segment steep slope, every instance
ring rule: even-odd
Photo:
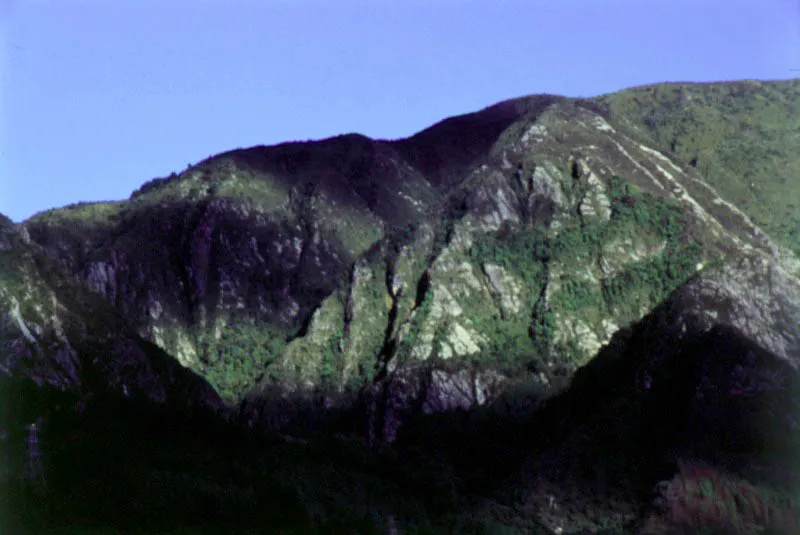
[[[698,84],[678,83],[641,86],[594,99],[616,116],[622,117],[652,137],[658,148],[695,167],[706,182],[717,190],[725,200],[735,205],[779,242],[800,254],[800,164],[796,155],[800,139],[800,79],[772,82],[751,80],[736,82]]]
[[[747,532],[743,522],[756,516],[759,524],[794,522],[800,521],[800,509],[793,497],[800,482],[800,430],[796,422],[800,411],[800,280],[762,258],[746,256],[702,274],[677,289],[641,321],[618,333],[590,364],[578,371],[568,391],[546,403],[533,419],[532,435],[540,436],[525,468],[505,483],[511,488],[525,488],[520,508],[532,511],[551,493],[562,506],[560,513],[540,513],[550,523],[597,525],[603,518],[627,516],[629,522],[641,514],[637,501],[644,500],[643,528],[673,522],[664,532],[697,531],[705,523],[717,523],[717,528],[727,533]],[[701,459],[710,487],[706,495],[695,493],[694,481],[669,480],[679,473],[679,461],[696,463]],[[595,509],[595,518],[586,519],[587,502],[604,489],[630,490],[617,507]],[[760,487],[766,510],[754,510],[741,490],[723,489],[722,473],[741,479],[739,486]],[[708,501],[715,500],[720,508],[731,506],[731,513],[709,511]],[[658,480],[660,496],[650,493]]]
[[[671,159],[647,133],[600,101],[535,96],[502,103],[473,114],[448,119],[406,140],[379,142],[353,134],[321,141],[237,150],[214,157],[182,173],[146,184],[126,202],[79,206],[42,213],[23,223],[33,241],[129,319],[139,333],[209,380],[230,404],[248,392],[247,412],[264,410],[257,398],[292,395],[342,407],[357,402],[368,408],[371,435],[391,439],[398,415],[485,403],[500,391],[505,381],[527,378],[557,392],[622,327],[638,320],[694,272],[728,255],[749,252],[770,256],[793,272],[799,272],[795,256],[774,242],[739,209],[722,199],[691,164]]]
[[[219,397],[202,378],[181,366],[160,348],[138,336],[124,319],[102,298],[89,292],[77,281],[62,272],[38,246],[32,243],[24,228],[19,228],[4,216],[0,216],[0,369],[3,373],[4,394],[9,379],[16,381],[25,379],[81,397],[106,391],[116,391],[127,396],[139,396],[161,402],[182,405],[196,405],[214,408],[220,407]],[[8,403],[15,404],[19,401],[8,399]]]
[[[348,286],[337,289],[315,312],[305,338],[291,342],[279,368],[287,372],[266,378],[250,398],[266,395],[293,370],[306,370],[292,382],[321,385],[323,377],[328,390],[343,392],[357,373],[356,385],[374,381],[367,395],[370,436],[392,440],[399,421],[418,411],[431,412],[486,403],[502,391],[502,384],[522,379],[537,382],[547,392],[562,389],[577,368],[587,363],[618,329],[640,319],[689,276],[728,256],[751,251],[797,270],[796,260],[701,182],[692,166],[676,163],[648,145],[647,138],[624,126],[614,127],[585,102],[560,102],[507,128],[485,159],[444,197],[445,220],[437,224],[423,225],[383,244],[374,254],[357,261]],[[247,409],[259,412],[251,402]]]
[[[441,191],[446,191],[460,182],[465,172],[469,171],[471,166],[480,163],[502,133],[514,123],[523,117],[533,118],[555,103],[564,100],[564,97],[549,95],[537,95],[504,101],[476,112],[448,118],[406,139],[398,140],[392,144],[408,162],[423,173]]]
[[[301,331],[311,311],[332,291],[355,260],[397,222],[434,216],[435,192],[422,176],[398,157],[391,148],[357,136],[344,136],[316,144],[293,144],[231,152],[202,163],[183,173],[144,185],[130,200],[112,205],[80,205],[39,214],[23,224],[34,241],[51,251],[55,260],[131,319],[139,333],[177,357],[183,365],[205,375],[229,402],[255,381],[291,337]]]
[[[650,507],[653,483],[675,476],[679,459],[699,459],[785,494],[797,482],[795,433],[800,342],[800,262],[792,251],[792,235],[767,222],[765,208],[733,204],[728,176],[742,176],[744,162],[719,148],[716,136],[704,138],[708,170],[681,148],[692,135],[648,126],[652,112],[671,110],[671,86],[658,86],[646,99],[638,89],[588,100],[533,95],[446,120],[406,140],[376,141],[351,133],[322,141],[234,150],[144,185],[126,201],[75,205],[42,213],[19,225],[0,221],[0,307],[3,373],[80,391],[136,389],[150,399],[221,405],[201,375],[250,427],[326,437],[346,432],[392,447],[374,449],[403,459],[405,473],[421,462],[435,475],[417,482],[453,508],[457,491],[486,502],[495,517],[522,530],[598,529],[609,517],[617,527],[650,529],[682,511]],[[693,112],[722,122],[731,102],[749,102],[752,83],[720,84],[729,97],[708,99]],[[791,110],[796,99],[795,82],[765,84],[770,110]],[[787,197],[776,213],[791,218],[794,175],[784,169],[769,190]],[[248,511],[259,510],[247,475],[236,486]],[[300,496],[320,482],[288,472],[286,478]],[[725,140],[750,147],[752,130],[724,129]],[[231,463],[236,453],[196,451],[197,459],[217,456]],[[584,499],[613,493],[593,514]],[[687,95],[699,100],[708,86],[685,84]],[[786,145],[779,145],[785,169],[796,165]],[[352,497],[345,482],[330,495]],[[164,480],[156,462],[152,480]],[[327,475],[337,469],[311,463]]]

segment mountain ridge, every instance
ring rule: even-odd
[[[374,141],[359,135],[338,136],[317,142],[284,144],[231,151],[204,161],[180,175],[146,184],[130,197],[134,205],[148,190],[156,195],[172,188],[178,191],[165,197],[200,203],[208,214],[233,209],[246,219],[251,218],[250,210],[255,209],[257,219],[264,217],[258,213],[262,209],[278,209],[277,217],[272,218],[278,233],[289,217],[295,221],[294,241],[318,240],[323,237],[334,240],[328,253],[332,259],[343,258],[337,275],[313,294],[321,296],[332,290],[336,278],[342,276],[342,269],[370,247],[392,227],[407,227],[409,218],[425,220],[425,215],[442,218],[442,213],[455,195],[457,204],[469,203],[470,195],[474,203],[484,203],[484,210],[491,210],[492,199],[478,200],[470,186],[460,187],[445,182],[437,185],[437,179],[425,178],[432,170],[419,162],[436,156],[437,138],[444,138],[443,146],[451,146],[464,125],[480,125],[479,130],[487,125],[501,125],[482,133],[478,143],[486,152],[489,140],[495,143],[514,121],[535,123],[541,113],[547,114],[555,106],[564,105],[597,111],[597,106],[584,99],[571,100],[547,95],[539,95],[501,102],[474,113],[444,120],[408,138],[394,142]],[[361,207],[359,221],[371,221],[364,239],[352,243],[356,223],[352,223],[336,237],[337,229],[323,227],[322,221],[334,218],[339,205]],[[203,277],[201,268],[200,273],[179,275],[179,284],[187,294],[190,315],[200,321],[203,314],[202,304],[192,304],[203,291],[197,277]],[[463,173],[478,160],[468,158],[462,162],[463,152],[451,163],[440,161],[441,169],[433,169],[433,174],[448,173],[448,165],[453,165]],[[208,238],[195,235],[185,254],[195,255],[209,247]],[[406,186],[422,199],[417,199],[405,192],[393,193],[386,179],[396,175],[399,187]],[[639,166],[658,188],[654,189],[647,181],[638,183],[654,194],[666,186],[650,172]],[[47,239],[36,217],[28,225],[35,239]],[[297,284],[297,272],[292,279],[279,283],[284,294]],[[508,151],[504,149],[502,154],[495,155],[501,169],[508,167]],[[266,191],[253,190],[252,186],[265,180],[277,182],[277,186],[266,185]],[[266,194],[267,205],[249,202],[255,196],[250,192]],[[415,143],[428,147],[428,152],[419,157],[413,154]],[[725,201],[704,202],[704,208],[715,209]],[[240,195],[245,202],[238,205],[226,192]],[[285,201],[276,205],[282,192],[288,193],[289,205]],[[587,165],[572,154],[573,167]],[[243,166],[244,176],[241,181],[237,175],[239,165]],[[470,152],[471,147],[469,139],[460,150]],[[213,178],[233,173],[233,180]],[[170,217],[173,210],[162,203],[166,209],[164,217]],[[739,234],[738,238],[752,242],[752,236]],[[84,243],[82,249],[99,247],[97,243],[91,245]],[[571,174],[584,173],[586,169],[572,169]],[[328,211],[316,209],[320,204],[327,204]],[[198,212],[194,220],[201,221],[206,217]],[[691,185],[684,183],[677,187],[679,191]],[[398,150],[405,153],[412,163],[405,160]],[[772,255],[778,247],[768,244]],[[313,298],[307,307],[318,301],[319,297]],[[114,205],[106,206],[112,214]],[[663,173],[657,162],[654,168]],[[347,220],[338,218],[337,225]],[[199,286],[192,292],[188,287]],[[200,305],[197,313],[190,312]],[[197,225],[187,220],[184,224]],[[663,161],[665,156],[656,154]],[[624,156],[628,153],[620,147]],[[500,211],[509,209],[501,206]]]
[[[146,182],[125,201],[83,204],[42,212],[19,224],[0,221],[0,259],[5,277],[0,290],[3,373],[62,384],[51,376],[65,357],[87,363],[96,349],[79,349],[81,336],[106,340],[103,358],[130,366],[133,379],[166,354],[173,368],[203,379],[180,379],[142,394],[156,400],[194,388],[199,403],[247,426],[300,436],[340,432],[361,437],[370,445],[425,443],[424,420],[466,412],[493,411],[520,394],[525,415],[544,407],[532,429],[557,436],[570,456],[584,443],[573,429],[549,427],[553,421],[571,421],[563,406],[585,412],[576,428],[601,428],[587,405],[567,400],[604,390],[602,374],[590,373],[601,355],[623,355],[632,371],[614,402],[629,407],[648,397],[642,377],[674,376],[671,366],[700,350],[711,353],[728,338],[763,354],[764,367],[796,371],[800,338],[800,270],[794,233],[777,219],[800,215],[792,201],[797,178],[790,146],[800,122],[787,120],[777,126],[769,121],[800,104],[800,79],[781,82],[649,85],[585,100],[539,94],[510,100],[442,121],[403,140],[374,140],[357,134],[224,152],[171,176]],[[726,174],[753,178],[753,166],[770,158],[772,174],[747,187],[763,196],[782,195],[774,214],[755,204],[738,205],[720,196],[741,190]],[[705,405],[687,398],[707,387],[687,382],[679,397],[692,419],[719,412],[723,397]],[[112,367],[96,386],[127,396],[130,387]],[[720,137],[762,150],[747,160],[717,145]],[[688,317],[691,342],[679,354],[668,351]],[[554,455],[545,441],[533,447],[533,467]],[[146,355],[114,345],[121,332]],[[652,423],[630,413],[630,424],[649,434]],[[712,381],[725,381],[735,364],[709,372]],[[92,324],[92,317],[119,317],[120,325]],[[667,399],[658,397],[653,414],[668,414]],[[668,437],[674,448],[686,448],[678,432]],[[63,331],[64,316],[77,323],[77,330]],[[23,268],[25,258],[37,258],[39,268]],[[750,428],[756,439],[775,429]],[[660,466],[675,467],[671,449]],[[597,443],[608,446],[608,436],[599,433]],[[689,436],[702,454],[699,435]]]

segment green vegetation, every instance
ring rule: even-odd
[[[322,361],[321,377],[323,385],[327,386],[333,378],[341,373],[341,368],[344,358],[341,345],[342,340],[344,337],[344,332],[340,330],[330,336],[326,344],[323,348]]]
[[[24,287],[26,276],[31,276],[35,271],[35,265],[31,254],[22,247],[18,238],[10,233],[11,249],[0,250],[0,281],[1,294],[10,294],[16,296],[21,295]]]
[[[626,270],[605,281],[603,285],[603,299],[610,308],[631,309],[635,302],[645,297],[649,303],[656,304],[665,298],[696,271],[696,265],[704,258],[700,244],[685,239],[686,220],[677,202],[648,195],[633,196],[629,189],[615,177],[610,184],[612,220],[617,225],[631,232],[631,226],[658,237],[664,244],[663,251],[651,259],[631,264]]]
[[[682,459],[679,463],[679,472],[670,480],[659,484],[660,493],[656,502],[661,513],[676,532],[745,534],[753,532],[756,526],[766,526],[770,533],[796,533],[800,526],[800,501],[794,493],[774,489],[762,484],[757,485],[727,473],[714,466],[693,460]]]
[[[532,340],[530,332],[531,313],[548,278],[547,263],[550,258],[549,240],[543,228],[520,229],[505,226],[497,232],[485,235],[471,247],[468,254],[478,270],[482,270],[482,266],[489,263],[501,266],[513,276],[524,281],[523,294],[526,299],[523,315],[502,319],[494,308],[491,314],[474,314],[471,318],[476,327],[489,339],[489,345],[485,350],[473,357],[473,363],[484,369],[496,369],[502,373],[515,374],[542,354]]]
[[[400,363],[406,362],[409,359],[412,349],[415,345],[418,337],[429,316],[433,301],[433,291],[427,291],[422,297],[421,303],[415,303],[413,318],[408,321],[408,334],[399,342],[394,358]]]
[[[288,191],[268,176],[259,176],[237,169],[235,178],[223,175],[219,179],[212,182],[211,186],[215,195],[245,201],[255,206],[261,211],[267,213],[272,212],[284,204]]]
[[[489,328],[482,329],[481,333],[489,338],[489,346],[483,351],[475,356],[472,360],[479,370],[493,370],[509,376],[516,376],[532,361],[539,358],[530,336],[530,321],[503,321],[497,318]]]
[[[242,321],[233,320],[226,326],[222,328],[219,341],[207,336],[200,344],[201,361],[204,367],[203,374],[223,399],[230,401],[237,400],[240,395],[254,385],[259,378],[269,372],[269,367],[279,356],[286,345],[285,334],[279,329],[267,324],[252,325]]]
[[[659,302],[694,273],[697,263],[702,259],[702,249],[696,242],[690,241],[686,233],[686,218],[677,201],[637,192],[618,177],[613,177],[609,182],[609,196],[612,212],[611,220],[607,224],[587,223],[567,227],[559,233],[554,246],[556,257],[568,258],[578,252],[588,252],[593,256],[602,254],[602,244],[625,237],[651,240],[663,244],[663,250],[650,259],[629,263],[623,271],[602,282],[602,299],[611,311],[616,307],[628,308],[636,302],[638,310],[643,296],[652,305]],[[572,311],[599,304],[598,296],[594,287],[568,274],[562,281],[560,308]]]
[[[103,202],[81,202],[72,204],[62,207],[52,209],[37,213],[28,220],[30,222],[73,225],[77,224],[84,225],[97,225],[108,224],[111,219],[118,214],[119,210],[125,205],[126,201],[107,201]]]
[[[44,211],[33,216],[24,223],[34,241],[41,245],[50,247],[63,257],[82,260],[88,251],[99,245],[118,221],[127,205],[126,201],[120,202],[107,202],[77,203],[61,208]]]
[[[653,138],[660,149],[674,154],[683,161],[696,167],[703,177],[723,198],[739,207],[769,234],[800,254],[800,186],[797,181],[800,171],[800,162],[796,148],[800,143],[800,79],[774,82],[745,82],[718,84],[667,84],[635,88],[600,97],[595,100],[644,130]]]
[[[481,264],[489,262],[500,265],[525,281],[528,286],[539,286],[546,281],[546,271],[544,267],[551,254],[546,230],[539,227],[528,229],[515,229],[507,226],[494,233],[483,236],[469,251],[470,258]]]
[[[18,481],[24,456],[19,443],[4,461],[0,479],[10,490],[14,515],[35,525],[37,511],[66,530],[101,533],[105,525],[167,533],[179,524],[188,533],[200,532],[199,523],[221,526],[220,531],[294,533],[387,532],[387,519],[398,517],[402,532],[535,532],[522,513],[495,503],[462,515],[480,490],[500,488],[513,465],[556,426],[536,428],[536,440],[517,438],[530,430],[534,406],[567,383],[585,350],[572,333],[557,332],[578,318],[599,334],[606,319],[625,327],[665,298],[709,260],[680,203],[645,192],[615,176],[607,181],[611,221],[581,216],[575,209],[589,187],[569,168],[564,188],[571,214],[550,229],[509,225],[477,239],[467,255],[479,271],[494,263],[522,282],[522,312],[516,315],[499,306],[466,307],[466,316],[489,342],[466,365],[474,370],[491,369],[512,378],[513,387],[494,406],[428,418],[395,447],[369,449],[359,440],[335,435],[292,443],[212,417],[100,396],[86,415],[60,413],[50,420],[46,435],[49,487],[43,492]],[[776,84],[672,85],[633,89],[597,100],[649,132],[659,149],[672,152],[697,169],[723,196],[741,207],[769,232],[800,253],[800,161],[794,151],[800,140],[800,82]],[[369,212],[327,202],[314,188],[297,191],[222,158],[147,184],[122,203],[84,203],[37,214],[29,223],[37,241],[77,256],[130,211],[215,196],[263,211],[277,211],[293,227],[297,217],[318,222],[325,238],[335,237],[356,258],[381,237],[381,227]],[[351,353],[343,326],[347,314],[342,289],[336,311],[320,321],[317,338],[308,337],[287,362],[278,362],[287,347],[285,332],[273,325],[248,323],[248,317],[232,317],[219,336],[195,332],[203,374],[229,403],[264,377],[283,383],[293,365],[299,378],[318,381],[321,389],[334,386],[351,357],[361,369],[351,385],[354,392],[373,379],[373,346],[363,342]],[[714,472],[693,473],[684,466],[664,491],[665,511],[674,525],[696,532],[746,528],[756,523],[796,532],[799,505],[795,496],[723,478]],[[71,312],[59,318],[89,332],[121,332],[122,321],[101,296],[82,296],[39,255],[14,249],[0,252],[0,287],[12,295],[30,294],[21,311],[35,322],[53,312],[47,308],[51,288]],[[592,477],[636,468],[628,455],[638,430],[608,438],[592,427],[592,418],[576,419],[578,403],[569,402],[566,421],[575,445],[560,442],[553,448],[584,450],[580,470]],[[430,326],[433,291],[426,287],[393,358],[404,365],[421,332],[432,327],[435,364],[462,371],[464,361],[436,359],[450,330],[449,319]],[[396,304],[386,291],[385,266],[363,292],[363,309],[377,308],[374,323],[357,334],[371,337],[385,325],[384,311]],[[315,156],[310,168],[331,164],[343,176],[352,176],[372,163],[359,161],[358,145],[343,156],[341,139]],[[388,247],[396,252],[414,238],[414,224],[390,226]],[[445,219],[436,227],[432,257],[440,253],[453,235],[456,219]],[[636,428],[640,407],[636,398],[629,407],[612,406],[628,418],[621,425]],[[390,198],[381,184],[368,183],[371,208]],[[607,533],[627,530],[620,519],[607,519]],[[566,514],[575,526],[593,515]],[[406,288],[401,307],[410,307],[412,288]],[[0,350],[13,340],[0,332]],[[48,333],[38,339],[43,346],[56,339]],[[436,282],[446,287],[450,274],[444,272]],[[549,374],[549,387],[539,379],[540,371]],[[510,130],[518,137],[523,127],[521,122]],[[37,412],[30,409],[14,426]],[[38,286],[24,277],[44,278]],[[78,346],[81,359],[90,353]]]
[[[650,303],[657,303],[664,299],[679,285],[695,272],[696,265],[701,259],[701,248],[696,244],[692,243],[682,247],[671,247],[666,249],[652,260],[639,262],[631,265],[624,271],[604,282],[603,289],[603,298],[609,307],[629,305],[627,298],[632,297],[637,300],[645,296]]]
[[[639,319],[642,304],[653,307],[695,272],[697,263],[704,258],[703,250],[688,234],[686,217],[679,202],[645,193],[616,176],[609,179],[607,187],[611,208],[611,221],[568,219],[556,231],[539,228],[518,228],[507,225],[495,233],[487,234],[470,249],[469,256],[478,268],[487,263],[499,264],[525,283],[528,315],[504,321],[499,318],[476,315],[473,320],[490,339],[490,348],[479,357],[491,366],[503,363],[520,369],[548,355],[559,356],[566,364],[574,361],[581,353],[576,340],[568,339],[557,347],[553,346],[556,313],[581,318],[595,325],[608,316],[623,324]],[[607,252],[605,248],[626,239],[642,241],[655,253],[641,260],[631,260],[619,271],[604,279],[596,266]],[[556,290],[551,296],[546,307],[541,295],[546,284],[555,285]],[[553,265],[564,271],[553,280]]]

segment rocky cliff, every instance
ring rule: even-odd
[[[737,452],[745,458],[777,428],[795,428],[793,391],[800,354],[800,266],[796,222],[797,160],[790,149],[800,130],[792,112],[800,102],[799,81],[664,85],[633,89],[588,100],[544,95],[515,99],[437,124],[405,140],[387,141],[351,134],[320,141],[240,149],[214,156],[179,173],[147,182],[127,200],[111,203],[83,203],[40,213],[19,225],[0,220],[2,372],[81,392],[109,389],[162,401],[181,399],[238,414],[248,425],[293,430],[310,414],[352,414],[347,426],[373,443],[397,441],[405,424],[426,415],[500,406],[521,391],[535,392],[530,408],[550,399],[535,418],[537,471],[545,460],[589,450],[585,441],[608,445],[610,429],[637,445],[632,457],[658,443],[665,459],[679,451],[712,457],[723,442],[703,440],[701,430],[715,427],[717,437],[741,437]],[[797,440],[791,433],[774,449],[784,455]],[[762,147],[746,158],[732,148]],[[734,426],[735,415],[752,414]],[[779,197],[774,211],[764,202]]]
[[[118,391],[126,396],[141,397],[172,404],[220,408],[221,400],[208,383],[195,373],[181,366],[161,348],[138,335],[125,318],[100,296],[87,291],[81,281],[62,271],[49,255],[33,242],[24,227],[16,227],[4,216],[0,222],[0,258],[3,266],[0,287],[0,301],[3,311],[0,321],[0,366],[6,379],[26,379],[83,397],[109,389]]]
[[[713,263],[744,251],[765,255],[797,274],[797,260],[785,246],[770,239],[745,213],[719,195],[695,165],[680,158],[623,113],[614,113],[622,94],[587,101],[546,96],[521,98],[440,123],[408,139],[388,143],[350,134],[322,141],[237,150],[210,158],[179,174],[147,183],[126,202],[76,205],[39,214],[18,227],[50,261],[125,317],[136,334],[174,356],[185,368],[206,377],[229,404],[279,385],[283,391],[339,393],[379,388],[421,402],[426,410],[488,402],[505,381],[534,370],[541,383],[563,385],[575,369],[589,361],[620,327],[636,322],[683,281]],[[759,97],[747,94],[748,83],[681,87],[690,99],[743,86],[718,102]],[[768,97],[773,86],[782,84],[759,84]],[[9,317],[19,315],[9,299]]]

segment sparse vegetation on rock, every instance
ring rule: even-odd
[[[405,140],[378,141],[352,134],[321,141],[238,149],[145,184],[126,201],[73,205],[40,213],[19,225],[0,217],[0,388],[20,409],[4,413],[0,430],[14,444],[18,427],[42,414],[49,487],[42,496],[21,478],[24,454],[18,442],[1,474],[19,506],[14,522],[47,533],[27,504],[44,503],[45,518],[81,529],[107,525],[156,529],[239,523],[243,529],[285,528],[284,532],[406,532],[653,533],[675,530],[791,530],[797,514],[793,491],[800,480],[797,361],[800,357],[800,200],[796,157],[798,81],[647,86],[592,99],[528,96],[444,121]]]

